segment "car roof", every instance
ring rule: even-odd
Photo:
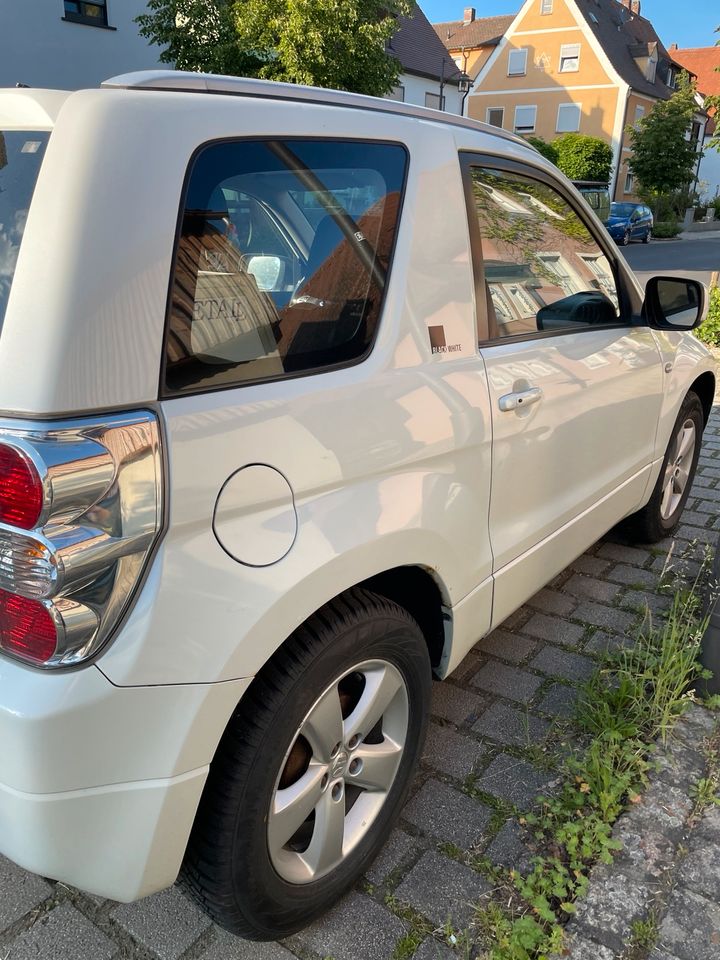
[[[342,91],[260,79],[168,70],[150,70],[123,74],[104,81],[101,86],[105,88],[213,94],[319,104],[388,113],[477,131],[533,149],[526,141],[514,134],[489,124],[434,109],[392,100]]]

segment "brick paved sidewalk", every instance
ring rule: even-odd
[[[563,723],[571,713],[578,683],[590,675],[602,650],[622,644],[624,634],[637,620],[646,605],[656,614],[666,607],[669,599],[656,591],[669,554],[698,553],[706,543],[714,545],[720,529],[720,408],[716,408],[710,421],[692,494],[676,538],[649,549],[625,546],[609,538],[595,545],[475,649],[448,682],[435,685],[429,734],[421,770],[399,826],[363,882],[328,915],[282,945],[247,943],[223,933],[175,888],[129,906],[99,900],[30,875],[0,858],[0,960],[109,960],[116,957],[143,960],[323,960],[386,960],[410,931],[426,931],[426,938],[415,954],[416,960],[443,960],[464,955],[446,945],[451,929],[462,930],[491,886],[483,871],[484,864],[526,867],[529,854],[515,816],[548,786],[569,734]],[[707,857],[720,864],[720,835],[714,834]],[[673,960],[672,955],[657,953],[652,960]],[[720,889],[713,888],[715,903],[720,899]]]

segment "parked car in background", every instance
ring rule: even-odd
[[[115,78],[98,90],[0,90],[0,852],[29,870],[108,898],[129,902],[171,885],[179,875],[216,922],[248,938],[287,936],[316,918],[366,872],[400,815],[422,755],[433,677],[446,678],[476,644],[616,523],[624,520],[636,541],[658,542],[679,525],[715,392],[714,359],[690,333],[705,315],[705,288],[694,280],[651,277],[644,292],[599,220],[564,175],[519,137],[469,120],[392,101],[257,80],[158,70]]]
[[[651,238],[654,221],[652,212],[646,205],[627,202],[612,202],[606,227],[615,241],[624,246],[628,245],[633,239],[648,243]]]

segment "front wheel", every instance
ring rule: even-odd
[[[430,697],[431,671],[426,642],[418,625],[403,608],[367,591],[356,589],[329,604],[298,631],[265,666],[243,698],[223,738],[213,763],[186,855],[182,878],[196,899],[221,926],[243,937],[260,940],[276,939],[297,931],[331,906],[354,883],[377,855],[402,807],[415,772],[424,741]]]
[[[643,244],[648,244],[651,238],[652,230],[649,228],[646,234],[643,239]]]
[[[625,521],[628,535],[639,542],[648,543],[657,542],[672,534],[677,528],[693,482],[699,456],[704,426],[704,416],[701,403],[696,393],[690,392],[684,400],[674,426],[658,479],[648,504]]]

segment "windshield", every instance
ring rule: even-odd
[[[621,203],[613,202],[611,205],[611,216],[616,217],[630,217],[636,208],[636,204],[626,203]]]
[[[3,322],[22,237],[35,184],[49,136],[48,132],[12,131],[6,132],[0,131],[0,328]]]

